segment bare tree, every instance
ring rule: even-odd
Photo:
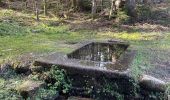
[[[101,7],[100,8],[101,12],[103,9],[103,0],[100,0]]]
[[[39,1],[35,0],[35,10],[36,16],[36,20],[39,21],[39,11],[38,6],[38,2]]]
[[[47,1],[46,0],[42,0],[44,1],[44,16],[47,16]]]
[[[136,8],[136,0],[127,0],[126,2],[126,6],[128,13],[129,16],[133,18],[135,18],[137,17]],[[135,19],[133,19],[133,20],[134,20]]]
[[[6,2],[8,5],[8,9],[12,8],[11,7],[10,0],[7,0]]]
[[[119,8],[121,8],[123,1],[124,0],[115,0],[115,10],[119,10]]]
[[[92,17],[93,19],[96,15],[96,13],[97,7],[96,0],[92,0]]]
[[[71,6],[74,10],[77,9],[77,0],[71,0]]]
[[[111,19],[113,13],[114,5],[114,1],[116,0],[111,0],[111,4],[109,16],[109,19]]]

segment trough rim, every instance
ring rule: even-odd
[[[84,44],[80,45],[74,50],[71,53],[65,54],[54,53],[48,56],[47,57],[47,58],[51,56],[60,55],[60,57],[62,57],[71,62],[71,63],[83,61],[84,60],[76,59],[72,59],[68,58],[68,55],[85,46],[86,45],[90,44],[91,43],[101,43],[118,44],[123,44],[128,46],[126,50],[125,51],[126,53],[124,53],[121,55],[124,59],[125,58],[124,56],[128,55],[126,54],[127,52],[131,54],[128,54],[131,56],[128,56],[132,58],[126,60],[129,60],[129,63],[126,70],[120,71],[121,70],[117,70],[105,69],[107,70],[96,68],[98,67],[91,66],[87,66],[81,65],[79,62],[79,65],[76,65],[76,63],[73,65],[74,64],[69,65],[69,63],[59,63],[55,62],[55,59],[54,61],[50,61],[43,59],[39,59],[35,60],[34,65],[37,66],[50,66],[55,65],[62,69],[64,69],[68,72],[70,71],[70,70],[74,72],[78,71],[78,72],[80,71],[90,73],[92,74],[97,73],[101,73],[98,75],[102,74],[100,75],[107,75],[109,77],[118,77],[116,76],[125,77],[130,77],[131,73],[130,67],[129,66],[135,56],[136,52],[135,50],[129,50],[129,45],[130,47],[129,43],[116,41],[117,42],[101,41],[103,42],[95,41],[89,41],[91,42],[82,43]],[[97,61],[89,61],[92,62],[99,62]],[[122,61],[124,60],[119,60]],[[119,57],[118,59],[120,59]],[[115,65],[114,63],[113,65]],[[68,69],[69,71],[67,71]]]

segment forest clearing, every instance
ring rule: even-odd
[[[135,5],[130,3],[130,7],[124,8],[125,1],[131,1],[129,0],[120,0],[123,4],[117,8],[116,3],[112,4],[113,1],[120,1],[118,0],[110,0],[109,6],[104,2],[102,6],[95,2],[101,0],[85,0],[80,3],[73,3],[80,0],[43,0],[43,2],[36,0],[0,0],[0,71],[0,100],[69,100],[169,100],[167,95],[170,95],[170,1],[158,0],[153,3],[135,0]],[[81,51],[76,52],[76,50],[81,50],[80,45],[86,50],[91,50],[85,52],[94,52],[93,49],[97,48],[103,50],[106,45],[102,45],[102,43],[107,43],[107,49],[110,52],[115,52],[118,48],[110,49],[109,48],[113,48],[111,45],[119,44],[117,46],[122,48],[121,44],[125,45],[128,44],[128,49],[123,51],[130,50],[136,52],[130,64],[128,64],[130,71],[127,75],[128,79],[118,75],[111,78],[110,77],[113,73],[107,75],[102,71],[111,72],[104,69],[94,71],[95,75],[91,76],[89,69],[86,74],[72,72],[68,72],[72,69],[66,70],[61,66],[70,66],[66,62],[68,60],[59,60],[55,66],[52,57],[47,64],[35,64],[37,59],[44,58],[50,55],[57,53],[65,55],[70,55],[76,57],[76,59],[85,60],[83,53],[81,58]],[[82,67],[84,69],[74,70],[85,72],[86,68]],[[105,62],[102,58],[100,53],[100,58],[99,62]],[[60,61],[64,61],[64,64],[60,65]],[[94,45],[98,42],[100,47]],[[77,64],[76,60],[73,66]],[[117,56],[116,60],[120,60]],[[89,43],[94,43],[93,46]],[[97,56],[99,51],[98,50],[96,54]],[[111,61],[113,64],[113,57]],[[119,72],[119,70],[112,72]],[[95,61],[94,57],[92,61]],[[103,73],[100,75],[96,74]],[[128,91],[129,93],[123,92]],[[134,8],[129,8],[134,6]],[[109,43],[109,41],[114,43]]]

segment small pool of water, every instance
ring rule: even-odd
[[[107,62],[116,63],[116,62],[121,55],[122,54],[123,54],[128,47],[130,45],[122,44],[118,44],[114,43],[116,44],[110,43],[102,43],[94,42],[96,43],[91,43],[84,46],[74,51],[70,54],[68,54],[68,58],[73,59],[77,59],[89,61],[105,62]]]
[[[128,73],[130,68],[129,66],[132,61],[135,54],[135,52],[129,48],[129,44],[122,42],[111,42],[105,41],[103,42],[91,42],[80,45],[81,46],[77,48],[76,47],[74,51],[70,53],[65,55],[66,54],[55,53],[43,58],[36,61],[37,65],[41,64],[45,64],[49,65],[50,64],[60,66],[60,67],[70,71],[74,73],[77,69],[76,74],[79,70],[82,73],[83,70],[84,74],[89,73],[93,74],[93,72],[95,72],[99,73],[99,75],[104,73],[111,73],[118,72],[122,73],[123,72]]]

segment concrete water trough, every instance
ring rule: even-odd
[[[66,70],[68,74],[75,74],[90,75],[94,77],[103,75],[110,78],[118,77],[122,77],[129,76],[131,70],[129,66],[132,61],[135,54],[135,52],[134,51],[129,49],[129,44],[125,42],[117,41],[106,41],[98,42],[94,41],[92,42],[87,42],[82,44],[75,49],[75,50],[68,54],[54,53],[45,57],[40,58],[35,61],[34,65],[39,66],[46,66],[57,65],[58,67]]]
[[[132,67],[131,69],[130,65],[132,62],[135,55],[135,51],[131,49],[130,45],[129,44],[125,42],[117,41],[111,40],[113,41],[107,41],[97,42],[95,41],[83,43],[76,48],[72,52],[68,54],[54,53],[45,57],[40,58],[35,61],[34,65],[41,66],[49,68],[54,67],[56,67],[51,65],[55,65],[60,68],[66,70],[68,76],[71,81],[72,86],[69,92],[70,97],[71,96],[77,96],[91,98],[96,98],[94,97],[101,98],[98,100],[118,100],[116,96],[118,95],[112,95],[113,91],[124,97],[124,100],[136,100],[136,98],[141,100],[146,99],[142,97],[150,98],[149,96],[151,92],[158,93],[164,93],[166,89],[165,84],[164,82],[150,76],[145,75],[139,79],[139,81],[140,91],[136,92],[137,88],[135,84],[136,84],[134,78],[130,75],[132,75]],[[138,93],[142,96],[136,97],[136,93]],[[111,88],[110,92],[104,91],[109,88],[110,90]]]

